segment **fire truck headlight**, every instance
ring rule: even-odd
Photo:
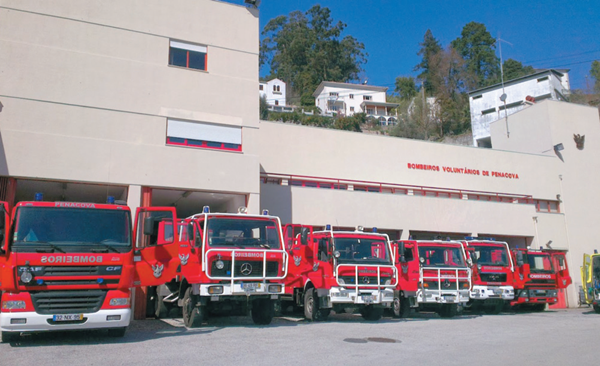
[[[109,305],[112,306],[125,306],[130,304],[130,300],[127,296],[127,298],[114,298],[110,299]]]
[[[528,291],[526,290],[522,290],[519,295],[519,297],[526,298],[528,297]]]
[[[269,285],[268,288],[268,292],[274,293],[278,293],[281,292],[282,288],[281,285]]]
[[[10,310],[25,309],[26,305],[25,301],[19,300],[17,301],[3,301],[2,304],[2,309],[5,310]]]
[[[222,270],[224,267],[224,262],[220,260],[219,260],[215,262],[215,265],[217,269]]]
[[[345,285],[345,281],[341,278],[338,278],[338,283],[341,285]]]
[[[222,294],[223,292],[223,286],[209,286],[208,289],[208,293],[211,294]]]
[[[391,285],[391,279],[387,279],[384,284],[384,285],[388,286],[386,285]]]
[[[549,290],[547,294],[548,297],[557,297],[557,290]]]
[[[21,275],[20,278],[23,283],[27,284],[31,283],[33,279],[33,275],[30,271],[26,269]]]

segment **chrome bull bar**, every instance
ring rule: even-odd
[[[460,283],[462,281],[468,281],[468,288],[463,290],[470,291],[471,287],[472,287],[471,270],[470,268],[451,268],[429,267],[420,267],[420,280],[423,291],[427,291],[428,293],[437,291],[439,297],[441,298],[443,294],[447,294],[454,293],[457,298],[460,298],[460,290],[461,292]],[[434,280],[438,283],[437,290],[432,290],[424,288],[424,283],[428,280],[430,281]],[[442,290],[442,281],[454,282],[456,285],[456,290],[450,289]],[[454,278],[450,277],[442,277],[441,271],[447,272],[452,271],[454,272]],[[424,270],[431,271],[437,271],[437,276],[424,276]],[[467,273],[467,276],[459,276],[459,271],[463,271]],[[443,275],[446,276],[453,276],[451,275]]]
[[[366,288],[375,288],[379,291],[381,291],[381,288],[396,288],[398,283],[398,279],[397,268],[392,265],[376,265],[354,264],[340,264],[336,266],[335,275],[336,281],[339,286],[355,288],[356,293],[357,297],[359,293],[359,287]],[[368,269],[377,268],[377,284],[359,284],[359,267],[368,268]],[[342,267],[354,268],[355,284],[340,283],[339,274]],[[381,270],[386,268],[392,270],[392,280],[389,285],[381,285]]]

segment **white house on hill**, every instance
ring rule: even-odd
[[[570,92],[570,84],[567,70],[548,69],[515,79],[507,81],[503,84],[497,84],[469,92],[471,122],[474,146],[485,147],[491,147],[490,130],[490,123],[508,116],[524,108],[528,103],[537,102],[546,99],[565,101]]]
[[[286,83],[279,79],[275,78],[266,82],[259,82],[259,93],[260,97],[265,96],[267,103],[271,106],[286,106]]]
[[[391,109],[399,105],[386,102],[386,95],[387,87],[382,87],[366,85],[323,81],[317,88],[313,94],[316,106],[320,108],[323,115],[337,115],[350,116],[356,113],[366,113],[368,117],[376,117],[382,125],[395,125],[397,122],[397,117],[390,114]]]

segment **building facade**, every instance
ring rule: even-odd
[[[269,106],[275,106],[286,107],[286,83],[277,78],[264,82],[259,82],[259,94],[261,98],[265,98]]]
[[[399,105],[392,103],[386,103],[386,97],[387,87],[381,87],[365,85],[323,81],[317,88],[313,95],[317,107],[319,107],[324,115],[332,115],[351,116],[357,113],[364,113],[369,117],[373,117],[378,119],[381,125],[387,126],[397,124],[397,116],[391,114],[391,109]]]
[[[491,123],[506,117],[522,109],[532,102],[539,102],[546,99],[565,101],[570,92],[570,86],[568,74],[568,70],[557,70],[551,69],[537,72],[533,74],[508,81],[503,84],[497,84],[469,92],[470,112],[474,146],[485,147],[492,147],[489,127]]]

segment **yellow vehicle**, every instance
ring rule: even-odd
[[[594,254],[584,254],[583,259],[583,265],[581,268],[582,284],[585,304],[592,305],[596,313],[600,313],[600,254],[598,254],[597,250],[594,250]]]

